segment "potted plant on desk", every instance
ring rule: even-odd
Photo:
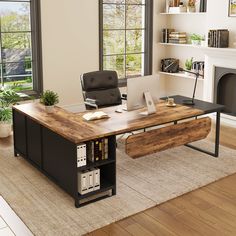
[[[41,95],[40,100],[40,101],[45,107],[46,112],[51,113],[55,112],[54,111],[55,103],[56,105],[59,101],[58,94],[50,90],[47,90]]]

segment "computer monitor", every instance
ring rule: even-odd
[[[138,109],[147,106],[148,110],[147,113],[142,113],[145,115],[151,114],[156,112],[156,109],[155,102],[156,104],[159,98],[158,93],[159,81],[159,77],[157,76],[142,76],[144,77],[132,78],[128,79],[127,82],[127,110],[129,111]]]

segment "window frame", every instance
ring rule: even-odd
[[[145,7],[145,35],[144,56],[144,75],[150,75],[152,74],[153,60],[153,0],[146,0]],[[104,32],[103,25],[103,0],[99,0],[99,70],[103,70],[103,57],[104,59],[103,50],[104,52],[103,43],[103,30]],[[123,79],[119,79],[118,83],[119,87],[125,87],[127,84],[127,78]],[[129,31],[129,29],[124,29],[125,31]],[[126,69],[126,64],[125,66],[125,71]],[[116,5],[120,5],[122,4],[118,4]],[[110,3],[105,3],[108,4]],[[124,55],[126,54],[121,54]]]
[[[22,93],[24,93],[28,95],[38,97],[43,90],[43,76],[42,55],[42,45],[41,24],[41,6],[40,1],[36,0],[30,0],[30,12],[31,40],[32,61],[33,89],[31,90],[19,91]],[[23,2],[25,1],[11,0],[2,0],[1,2]],[[1,31],[0,34],[2,33]]]

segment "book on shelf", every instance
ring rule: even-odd
[[[162,30],[162,37],[161,42],[164,43],[168,43],[169,41],[169,37],[170,33],[174,31],[174,29],[170,29],[167,28],[163,29]]]
[[[179,32],[173,31],[175,32],[171,32],[169,35],[169,43],[178,44],[186,44],[187,42],[187,36],[186,32]]]
[[[208,46],[210,47],[223,48],[227,48],[229,45],[229,30],[225,29],[218,29],[214,30],[209,30],[208,35]]]
[[[91,162],[95,162],[103,160],[107,160],[108,158],[108,138],[101,138],[103,139],[99,139],[92,141],[88,142],[87,145],[87,156],[89,161]]]
[[[169,40],[169,43],[176,44],[187,44],[187,40]]]
[[[185,35],[178,35],[170,34],[170,39],[174,39],[172,38],[177,39],[185,38],[186,40],[187,36]]]

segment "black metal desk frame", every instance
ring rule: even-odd
[[[215,135],[215,140],[214,151],[212,152],[195,146],[191,144],[186,144],[185,146],[212,156],[215,157],[219,157],[219,151],[220,131],[220,120],[221,112],[223,111],[224,107],[223,105],[215,104],[199,100],[195,99],[195,105],[188,105],[194,108],[202,110],[204,113],[203,115],[214,113],[216,113]],[[177,104],[182,104],[182,102],[184,99],[188,99],[187,97],[176,95],[178,96],[172,96]],[[175,123],[177,124],[177,120]]]

